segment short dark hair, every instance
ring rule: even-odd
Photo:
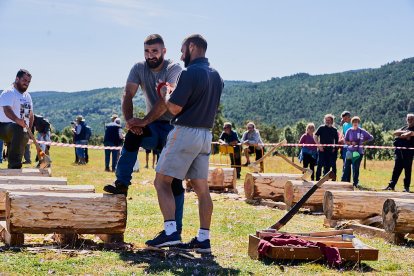
[[[207,49],[207,42],[205,38],[202,35],[198,34],[193,34],[184,39],[184,40],[183,44],[188,45],[191,43],[192,43],[197,46],[197,47],[203,49],[205,52]]]
[[[24,76],[25,75],[30,76],[28,77],[32,77],[32,76],[28,70],[24,69],[21,69],[17,72],[16,77],[16,78],[20,78]]]
[[[342,111],[341,117],[350,116],[351,115],[349,111],[344,111],[343,113]]]
[[[151,34],[144,40],[144,44],[149,45],[158,44],[162,44],[160,45],[164,46],[164,42],[162,36],[158,34]]]

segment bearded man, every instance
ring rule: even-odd
[[[22,158],[24,154],[25,147],[29,139],[26,128],[32,128],[34,119],[33,110],[33,105],[31,97],[27,90],[31,81],[31,75],[26,69],[20,69],[17,74],[14,82],[11,88],[3,91],[0,96],[0,139],[8,144],[8,169],[20,169],[22,166]]]
[[[145,61],[139,62],[134,65],[130,71],[125,88],[122,103],[122,110],[128,131],[116,169],[116,179],[113,185],[108,185],[103,188],[106,192],[114,194],[123,194],[127,195],[128,188],[131,183],[133,168],[137,158],[139,147],[152,150],[161,150],[165,145],[168,133],[174,128],[170,123],[174,116],[168,112],[163,100],[157,92],[157,87],[159,83],[168,83],[174,90],[178,78],[182,70],[180,65],[164,58],[166,50],[162,37],[157,34],[151,34],[144,41],[144,51]],[[184,197],[184,191],[181,179],[174,179],[172,183],[172,188],[175,200],[176,208],[175,215],[177,222],[177,228],[180,240],[182,224]],[[143,118],[151,123],[142,128],[136,123],[142,120],[133,116],[133,98],[136,94],[140,86],[145,99],[147,115]]]

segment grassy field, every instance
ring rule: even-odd
[[[29,252],[29,248],[15,249],[0,248],[0,275],[14,275],[20,274],[29,275],[64,274],[117,275],[150,274],[173,275],[178,274],[209,275],[274,275],[283,273],[288,275],[335,274],[340,271],[328,267],[320,262],[301,262],[297,263],[262,261],[251,260],[247,255],[248,235],[259,229],[266,228],[283,216],[284,211],[261,206],[252,206],[232,194],[212,194],[214,205],[212,228],[212,248],[214,257],[192,260],[176,256],[165,257],[152,253],[143,252],[140,248],[144,247],[144,242],[162,229],[162,220],[153,186],[154,169],[143,169],[145,153],[140,153],[141,172],[135,173],[128,200],[128,221],[125,235],[126,242],[134,244],[132,250],[91,250],[87,245],[72,253],[48,251],[37,253]],[[53,148],[51,152],[53,160],[53,175],[67,177],[70,184],[94,184],[98,192],[102,192],[102,186],[115,180],[113,173],[104,172],[103,151],[90,150],[90,163],[85,166],[79,166],[72,163],[74,159],[73,149],[61,148]],[[414,246],[397,246],[386,243],[382,240],[360,237],[364,242],[380,250],[379,261],[367,262],[340,270],[343,274],[358,274],[362,272],[373,274],[393,274],[412,275],[414,271]],[[361,183],[364,188],[379,189],[385,186],[390,178],[393,162],[389,161],[384,162],[368,161],[366,170],[361,170]],[[183,240],[187,241],[195,235],[198,227],[197,197],[192,193],[186,193]],[[323,230],[323,216],[316,216],[298,213],[283,230],[301,232]],[[271,172],[296,172],[280,159],[272,157],[266,163],[266,171]],[[34,241],[43,242],[43,236],[28,236]],[[213,157],[215,163],[220,162],[219,157]],[[244,178],[237,182],[242,188]],[[403,190],[401,181],[396,188]],[[0,165],[3,169],[8,164],[4,163]],[[243,169],[242,178],[247,171]],[[221,162],[225,162],[226,158],[221,158]],[[338,160],[338,169],[342,162]],[[44,243],[50,246],[50,241]]]

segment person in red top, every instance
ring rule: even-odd
[[[301,154],[303,162],[303,167],[311,169],[313,173],[312,174],[311,179],[314,180],[314,168],[316,164],[317,158],[317,147],[315,146],[303,146],[302,151],[301,149]],[[313,123],[309,123],[306,128],[306,133],[303,134],[300,139],[299,144],[316,144],[316,143],[313,136],[314,134],[315,129],[315,125]]]

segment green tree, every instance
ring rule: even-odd
[[[284,129],[284,136],[288,144],[289,143],[295,143],[295,136],[293,131],[291,127],[289,126]],[[284,149],[287,155],[291,157],[292,157],[292,161],[294,161],[295,152],[295,148],[293,147],[285,147]]]
[[[363,128],[371,134],[374,138],[374,140],[366,143],[367,145],[371,145],[378,146],[384,145],[383,124],[377,124],[371,121],[368,121],[363,123]],[[363,158],[367,158],[369,160],[376,159],[382,150],[383,149],[366,149],[365,152],[365,157]]]

